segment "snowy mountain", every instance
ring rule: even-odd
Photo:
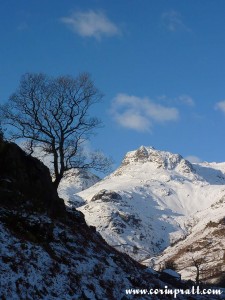
[[[148,267],[141,265],[125,254],[121,253],[106,243],[94,227],[87,226],[83,214],[70,205],[66,206],[63,201],[58,195],[51,179],[50,173],[47,167],[37,159],[27,155],[15,144],[0,140],[0,273],[0,299],[24,299],[47,299],[51,300],[58,299],[78,299],[87,300],[107,299],[118,300],[138,298],[143,299],[168,299],[167,291],[173,292],[176,299],[190,299],[190,293],[195,294],[192,283],[180,280],[180,276],[176,272],[167,269],[162,272],[157,272]],[[123,198],[116,192],[100,191],[92,200],[96,202],[103,198],[106,204],[111,199],[116,203]],[[194,299],[224,299],[223,294],[220,296],[198,294]],[[131,216],[124,221],[134,224],[139,223]],[[188,292],[177,294],[177,289]],[[223,290],[217,290],[220,294]]]
[[[225,194],[225,163],[211,163],[192,164],[179,155],[142,146],[136,151],[128,152],[119,168],[112,174],[88,189],[77,194],[87,203],[78,209],[84,213],[87,224],[94,225],[109,244],[139,261],[144,261],[149,258],[158,255],[166,248],[180,239],[184,239],[190,233],[199,211],[205,211],[219,201]],[[207,223],[212,217],[206,213]]]
[[[132,292],[141,289],[147,292],[140,295],[139,299],[149,299],[148,289],[164,288],[167,284],[172,290],[177,285],[176,280],[168,282],[160,279],[160,274],[139,264],[126,255],[117,251],[106,243],[93,227],[87,226],[82,213],[65,206],[63,200],[59,198],[56,190],[52,182],[48,168],[35,158],[26,155],[16,144],[4,142],[0,138],[0,279],[0,299],[12,300],[32,299],[36,300],[43,299],[53,300],[58,299],[72,300],[79,299],[85,300],[110,299],[133,299]],[[179,286],[183,288],[187,287],[186,283],[179,282]],[[155,294],[154,299],[167,299]],[[184,296],[179,295],[176,299],[188,299]],[[126,289],[132,293],[126,295]],[[206,296],[199,299],[210,299]]]

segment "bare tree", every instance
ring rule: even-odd
[[[92,168],[99,171],[106,171],[111,163],[101,152],[95,152],[87,154],[83,151],[83,143],[88,140],[93,132],[101,123],[97,118],[93,118],[89,116],[91,106],[101,100],[102,96],[93,83],[88,74],[82,74],[75,78],[68,76],[63,76],[56,78],[51,78],[44,74],[31,74],[29,73],[22,76],[20,84],[17,90],[9,99],[8,103],[2,106],[2,114],[4,125],[12,127],[11,136],[15,139],[27,139],[28,145],[31,154],[35,147],[39,147],[42,152],[52,156],[52,160],[55,186],[57,187],[64,175],[64,173],[72,168]]]
[[[196,270],[196,274],[195,272],[196,276],[195,281],[197,286],[199,286],[200,282],[200,277],[201,277],[204,270],[203,271],[203,266],[205,262],[205,259],[201,257],[197,259],[197,258],[192,257],[193,266],[194,266]]]

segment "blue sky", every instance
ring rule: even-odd
[[[127,151],[133,150],[143,145],[180,154],[185,157],[193,156],[202,161],[225,161],[225,0],[191,0],[187,1],[173,0],[110,0],[106,1],[100,0],[41,0],[9,0],[0,2],[0,31],[1,40],[0,53],[0,102],[4,103],[17,88],[21,75],[27,72],[41,72],[55,76],[68,74],[74,76],[81,72],[89,72],[98,88],[104,93],[104,100],[93,109],[93,114],[101,118],[104,125],[91,140],[90,148],[99,149],[113,158],[117,166]]]

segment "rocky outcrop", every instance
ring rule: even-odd
[[[58,217],[62,217],[65,213],[65,206],[63,200],[59,198],[56,190],[52,182],[49,170],[44,164],[37,159],[27,155],[19,146],[13,143],[7,142],[0,140],[0,147],[0,202],[1,206],[12,208],[20,207],[31,211],[32,212],[44,212],[51,216]]]
[[[122,198],[119,194],[113,191],[103,189],[101,190],[95,195],[93,197],[91,200],[91,201],[95,201],[100,200],[104,202],[118,202],[123,199]]]

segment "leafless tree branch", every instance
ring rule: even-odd
[[[85,154],[82,147],[82,142],[88,140],[93,131],[101,124],[99,119],[89,117],[90,107],[101,100],[102,95],[96,88],[88,73],[80,74],[76,79],[69,76],[63,76],[56,78],[51,78],[43,74],[31,74],[29,73],[22,76],[18,90],[10,97],[8,103],[1,107],[4,125],[14,129],[11,135],[16,139],[24,138],[28,141],[27,146],[30,154],[34,152],[34,147],[38,145],[42,152],[53,156],[54,182],[57,188],[65,172],[72,168],[91,168],[100,171],[108,170],[111,161],[98,151],[91,154]]]

